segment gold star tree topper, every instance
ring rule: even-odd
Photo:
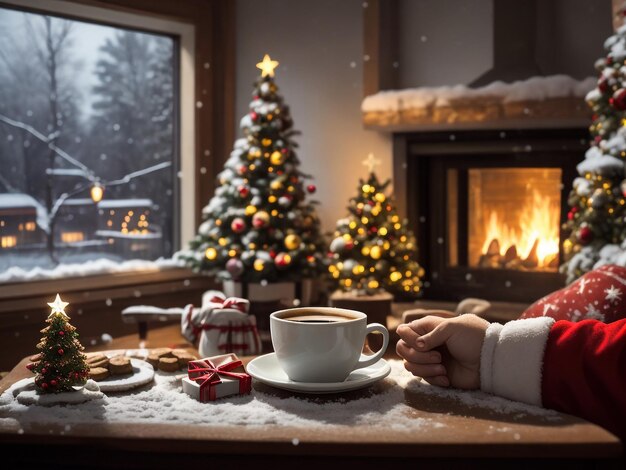
[[[48,304],[51,308],[52,309],[51,314],[59,313],[65,315],[65,311],[64,310],[67,305],[70,303],[62,301],[59,294],[57,294],[54,302]]]
[[[374,173],[375,167],[381,164],[380,160],[374,157],[373,153],[370,153],[366,159],[362,161],[362,164],[367,167],[370,173]]]
[[[257,63],[256,66],[258,68],[262,71],[262,77],[270,76],[268,77],[274,77],[274,69],[279,65],[279,61],[272,60],[268,54],[265,54],[262,62]]]

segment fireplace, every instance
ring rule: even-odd
[[[426,298],[457,301],[469,297],[520,302],[531,302],[563,286],[564,278],[557,270],[562,261],[559,250],[564,238],[561,228],[567,209],[567,196],[576,173],[576,164],[581,161],[588,146],[588,132],[586,128],[569,129],[499,130],[399,133],[394,135],[394,171],[395,191],[399,206],[405,210],[419,243],[420,262],[426,271]]]

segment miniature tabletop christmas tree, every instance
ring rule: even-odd
[[[41,393],[54,393],[74,391],[74,386],[84,385],[88,377],[89,370],[85,357],[82,353],[83,347],[79,341],[76,328],[69,323],[70,319],[64,310],[68,303],[62,301],[58,293],[55,301],[47,304],[53,309],[45,322],[49,325],[41,331],[44,335],[37,347],[40,351],[37,362],[30,363],[27,367],[36,374],[35,383],[37,390]]]
[[[381,184],[373,170],[378,161],[371,155],[363,162],[369,169],[368,181],[360,180],[356,197],[351,198],[349,209],[350,215],[338,221],[330,249],[331,262],[329,269],[332,278],[341,290],[366,294],[373,294],[382,290],[402,296],[412,297],[419,296],[422,286],[420,278],[425,274],[416,260],[417,249],[415,237],[407,226],[407,221],[400,218],[396,210],[394,201],[386,192],[390,180]]]
[[[567,274],[567,281],[571,282],[583,274],[593,269],[600,260],[603,250],[609,257],[603,256],[602,264],[619,262],[616,258],[624,253],[626,236],[626,181],[625,176],[626,144],[626,25],[622,27],[604,43],[608,52],[606,56],[595,63],[599,74],[597,86],[587,94],[586,99],[593,112],[590,132],[593,139],[584,159],[577,167],[579,175],[574,181],[568,198],[569,210],[564,228],[567,237],[563,245],[565,262],[560,269]]]
[[[273,281],[294,281],[317,276],[325,271],[323,252],[325,243],[320,231],[320,223],[312,202],[305,202],[307,193],[315,193],[316,187],[312,184],[304,185],[308,176],[299,171],[299,164],[289,108],[284,102],[274,81],[274,71],[279,63],[267,56],[256,66],[262,71],[255,84],[249,113],[240,120],[244,137],[237,140],[223,170],[219,175],[219,186],[209,203],[203,210],[204,220],[188,249],[177,253],[177,257],[195,270],[215,275],[222,280],[233,280],[246,282]]]

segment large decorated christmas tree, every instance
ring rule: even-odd
[[[45,323],[49,325],[40,331],[44,334],[37,346],[40,352],[37,361],[30,363],[27,367],[36,374],[35,383],[37,390],[41,393],[54,393],[74,391],[73,387],[83,385],[88,378],[89,368],[86,363],[86,358],[82,353],[83,347],[79,341],[76,328],[69,323],[70,318],[66,315],[64,310],[68,303],[62,301],[58,294],[54,302],[48,304],[52,310]]]
[[[330,245],[331,263],[329,267],[330,274],[339,289],[360,294],[374,294],[382,290],[394,294],[406,297],[417,297],[420,293],[422,285],[420,278],[425,274],[416,260],[417,246],[415,238],[407,226],[407,221],[402,219],[398,214],[392,197],[385,193],[391,181],[380,183],[374,171],[375,160],[371,153],[364,163],[369,169],[369,176],[367,180],[360,179],[356,197],[351,198],[349,208],[349,216],[337,221],[334,237]]]
[[[567,237],[563,245],[565,260],[561,270],[567,274],[567,281],[571,282],[586,272],[603,264],[614,263],[625,265],[626,261],[625,249],[626,231],[626,186],[625,173],[626,151],[626,25],[622,27],[605,42],[606,56],[595,63],[600,75],[596,87],[585,97],[593,112],[590,132],[593,139],[584,159],[577,167],[579,175],[574,181],[568,200],[570,209],[564,227]]]
[[[256,66],[262,71],[255,84],[249,112],[240,121],[244,137],[237,140],[222,172],[218,175],[219,185],[209,203],[203,210],[204,220],[188,249],[176,255],[195,270],[215,275],[220,279],[247,282],[294,280],[316,276],[325,271],[323,254],[325,243],[320,231],[320,223],[312,202],[306,202],[307,193],[314,193],[316,189],[313,184],[304,184],[309,177],[300,171],[294,138],[296,134],[288,106],[284,102],[274,81],[274,71],[278,64],[267,55]]]

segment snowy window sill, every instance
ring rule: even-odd
[[[484,87],[473,89],[460,85],[452,87],[420,88],[402,90],[382,91],[365,98],[362,104],[362,116],[365,127],[369,129],[395,132],[462,129],[522,128],[587,127],[591,118],[591,112],[584,100],[585,95],[595,87],[597,79],[591,77],[581,81],[562,75],[545,77],[534,77],[527,80],[510,83],[495,82]]]
[[[82,303],[109,302],[122,298],[136,298],[138,303],[145,296],[158,295],[202,288],[206,289],[212,281],[205,276],[196,274],[185,268],[170,268],[159,270],[93,274],[80,277],[35,280],[35,281],[0,284],[0,314],[12,312],[30,310],[35,311],[40,309],[45,299],[52,297],[57,293],[61,293],[75,306]]]

